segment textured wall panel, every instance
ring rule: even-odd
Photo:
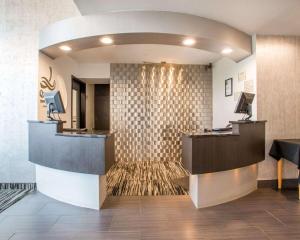
[[[0,0],[0,70],[1,74],[0,83],[0,99],[1,111],[6,114],[0,114],[0,182],[35,182],[35,173],[34,166],[28,162],[28,128],[27,119],[37,119],[38,99],[37,92],[38,84],[38,31],[47,24],[70,17],[79,15],[77,8],[72,0]]]
[[[273,139],[300,138],[300,79],[300,37],[264,36],[258,36],[256,49],[257,63],[257,112],[259,120],[267,120],[266,129],[266,160],[259,164],[259,179],[277,179],[276,161],[268,155]],[[297,178],[298,174],[297,166],[287,161],[284,161],[284,178]]]
[[[181,161],[181,131],[197,131],[206,128],[211,128],[212,120],[212,79],[211,70],[201,65],[172,65],[150,64],[145,65],[137,64],[111,64],[111,129],[116,132],[116,161],[138,161],[143,160],[166,161]]]

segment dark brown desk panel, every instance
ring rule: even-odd
[[[199,174],[223,171],[234,169],[251,165],[264,160],[265,154],[265,121],[256,121],[254,122],[233,122],[233,131],[229,133],[218,133],[188,134],[184,134],[183,139],[183,164],[188,171],[193,174]]]
[[[66,171],[99,175],[103,175],[107,172],[114,162],[114,134],[107,133],[99,134],[93,134],[89,133],[83,134],[66,133],[62,132],[62,122],[50,122],[29,121],[29,161],[44,166]]]

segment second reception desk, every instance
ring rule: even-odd
[[[201,208],[215,205],[230,201],[246,195],[257,189],[257,163],[264,160],[265,156],[265,121],[242,122],[241,121],[232,122],[232,132],[220,133],[198,133],[200,134],[185,133],[183,137],[183,163],[185,168],[191,173],[190,178],[190,195],[196,207]]]
[[[106,197],[106,174],[114,162],[114,134],[107,132],[68,132],[64,131],[62,122],[58,121],[28,121],[29,141],[29,161],[35,164],[36,170],[36,179],[38,191],[48,196],[67,203],[88,208],[99,209]]]

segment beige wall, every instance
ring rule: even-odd
[[[35,182],[35,173],[34,166],[28,162],[28,152],[27,119],[37,119],[38,77],[38,30],[49,24],[67,18],[80,15],[77,8],[72,0],[1,0],[0,3],[0,70],[1,74],[0,81],[0,102],[1,108],[0,123],[0,182]]]
[[[55,90],[59,90],[61,94],[63,103],[65,108],[66,112],[65,114],[60,114],[61,119],[66,122],[63,127],[71,128],[71,91],[72,75],[77,76],[78,72],[78,63],[72,59],[68,57],[64,57],[54,60],[41,53],[40,52],[39,57],[39,76],[38,80],[39,84],[39,91],[42,90],[40,85],[41,81],[43,81],[42,77],[46,77],[49,78],[49,67],[53,68],[52,69],[52,84],[54,80],[56,84]],[[46,106],[42,101],[41,103],[42,98],[38,96],[38,120],[47,120],[46,113]],[[50,91],[48,88],[43,91]]]
[[[228,58],[222,58],[213,64],[213,128],[225,127],[230,121],[242,119],[243,114],[234,113],[238,98],[241,91],[251,92],[256,94],[256,58],[255,54],[254,54],[237,63]],[[225,79],[233,78],[233,95],[226,97],[224,92],[225,90]],[[256,121],[257,115],[257,102],[255,97],[252,107],[253,114],[252,119]],[[239,79],[239,73],[245,73],[245,80]]]
[[[276,161],[269,157],[268,154],[273,139],[282,138],[300,138],[300,37],[258,36],[256,49],[257,59],[257,111],[259,120],[267,120],[266,137],[266,160],[259,165],[259,179],[277,179],[276,168]],[[296,166],[286,161],[284,163],[284,178],[296,178],[298,173]]]
[[[77,62],[73,59],[67,56],[61,57],[54,60],[48,57],[45,54],[41,53],[39,55],[39,64],[38,91],[42,90],[40,85],[41,81],[43,81],[42,77],[46,77],[49,78],[49,67],[52,67],[52,84],[55,79],[56,85],[55,90],[59,90],[61,94],[63,102],[66,112],[65,114],[60,114],[61,119],[65,121],[64,127],[71,128],[71,95],[72,79],[72,75],[80,79],[94,79],[93,82],[96,83],[104,78],[109,78],[110,72],[110,64],[82,64]],[[86,89],[86,127],[89,129],[94,127],[94,84],[87,84]],[[41,98],[38,95],[38,120],[46,120],[46,108],[45,103],[41,102]],[[50,91],[48,88],[46,91]]]

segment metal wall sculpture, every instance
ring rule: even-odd
[[[49,66],[49,78],[45,77],[46,76],[41,77],[40,86],[39,97],[40,95],[40,102],[43,103],[45,102],[44,97],[44,92],[47,91],[51,91],[55,90],[56,86],[56,81],[54,80],[52,80],[52,68],[53,67]]]
[[[182,132],[198,131],[205,128],[211,128],[212,122],[212,76],[211,69],[201,65],[181,65],[159,64],[111,64],[111,129],[116,132],[116,161],[176,161],[181,162],[181,136]]]

